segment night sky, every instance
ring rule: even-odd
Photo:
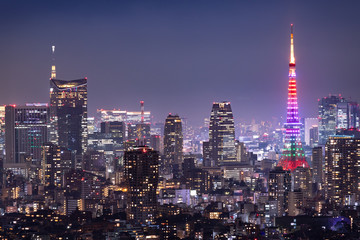
[[[152,111],[155,121],[163,121],[169,112],[185,117],[194,125],[200,125],[205,117],[209,117],[212,102],[227,100],[232,103],[235,121],[256,119],[269,120],[274,116],[286,116],[290,24],[294,22],[295,46],[300,113],[301,117],[314,117],[317,113],[317,99],[332,93],[338,93],[359,101],[360,77],[360,1],[221,1],[132,1],[21,1],[9,0],[0,2],[0,104],[23,104],[27,102],[48,102],[51,59],[51,45],[56,45],[56,56],[57,78],[67,80],[88,77],[89,115],[94,115],[97,108],[139,110],[139,100],[145,100],[145,109]]]

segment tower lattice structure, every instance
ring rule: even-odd
[[[280,166],[285,170],[294,171],[297,167],[301,167],[310,168],[306,160],[304,152],[300,139],[300,130],[301,124],[299,119],[298,106],[297,92],[296,79],[296,68],[294,52],[293,29],[293,24],[291,24],[291,40],[290,51],[289,74],[288,101],[287,106],[287,120],[284,126],[286,130],[285,137],[285,145],[283,151],[282,156],[278,164]]]

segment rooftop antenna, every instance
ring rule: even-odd
[[[56,79],[56,73],[55,58],[55,48],[54,44],[51,48],[52,54],[52,60],[51,75],[51,79]]]

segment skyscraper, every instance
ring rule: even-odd
[[[82,79],[67,81],[66,80],[50,79],[50,121],[51,125],[50,136],[50,141],[55,144],[69,149],[79,155],[86,151],[87,145],[87,137],[88,133],[87,128],[87,78]]]
[[[212,108],[210,119],[209,130],[209,159],[212,166],[218,166],[232,164],[236,163],[235,133],[233,113],[231,107],[230,102],[214,102]],[[204,159],[205,161],[209,161]]]
[[[5,164],[19,163],[24,162],[25,158],[31,157],[33,163],[40,166],[41,162],[41,148],[44,143],[48,141],[48,125],[49,109],[47,104],[26,104],[26,106],[20,106],[10,105],[5,107],[5,129],[6,157]]]
[[[69,171],[72,167],[72,159],[71,152],[65,148],[60,147],[51,143],[45,143],[42,147],[42,159],[41,168],[42,172],[41,177],[42,183],[46,186],[52,186],[61,187],[63,186],[64,174]]]
[[[356,102],[344,101],[346,102],[341,102],[337,103],[336,107],[337,109],[336,124],[336,128],[339,129],[343,129],[356,128],[358,127],[359,119],[359,106]]]
[[[144,146],[142,147],[135,147],[125,152],[124,159],[124,176],[127,189],[127,206],[126,211],[128,220],[135,224],[149,224],[153,222],[155,217],[157,204],[156,191],[158,183],[159,172],[158,169],[158,165],[159,153],[148,147]]]
[[[270,171],[269,174],[268,186],[269,198],[270,201],[275,201],[276,203],[277,216],[281,216],[287,211],[288,207],[288,197],[289,193],[291,190],[291,178],[290,171],[284,170],[279,167],[276,167],[276,168]]]
[[[183,160],[183,144],[182,121],[178,115],[173,115],[169,114],[165,121],[164,132],[164,151],[165,165],[169,170],[169,166],[173,170],[180,170]]]
[[[337,116],[339,114],[341,114],[342,110],[338,113],[337,106],[338,103],[342,103],[346,100],[339,96],[331,95],[331,96],[320,99],[318,103],[319,119],[319,144],[324,145],[325,145],[329,136],[334,135],[336,134]]]
[[[290,52],[289,75],[289,80],[287,112],[287,120],[285,124],[286,131],[285,136],[285,147],[283,151],[282,156],[278,165],[282,167],[285,170],[289,170],[294,171],[297,167],[301,166],[306,168],[310,168],[306,160],[300,139],[300,130],[301,124],[299,120],[298,107],[297,95],[296,78],[296,69],[294,52],[293,31],[293,24],[291,24],[291,39]]]
[[[360,164],[360,139],[349,136],[341,135],[343,136],[330,136],[326,144],[325,149],[325,198],[330,200],[335,203],[341,205],[349,205],[349,199],[358,200],[359,198]]]

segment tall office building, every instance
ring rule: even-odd
[[[169,167],[173,170],[180,170],[183,160],[183,144],[182,121],[178,115],[173,115],[169,114],[165,121],[164,132],[164,150],[165,166]]]
[[[69,81],[54,79],[50,79],[50,121],[51,125],[50,136],[50,141],[55,144],[69,149],[76,152],[77,155],[80,155],[86,151],[88,134],[87,127],[87,78]]]
[[[356,200],[359,200],[360,164],[360,139],[350,136],[340,135],[338,136],[330,136],[325,148],[325,198],[338,205],[349,205]]]
[[[235,135],[234,120],[230,102],[214,102],[212,108],[210,119],[209,130],[209,160],[204,159],[205,163],[210,161],[211,166],[217,166],[233,164],[237,162],[236,156],[235,139]]]
[[[319,184],[323,183],[323,171],[324,173],[323,164],[323,152],[322,147],[316,147],[312,149],[312,160],[313,178],[313,182]]]
[[[41,148],[44,143],[48,141],[48,125],[49,109],[47,104],[26,104],[26,106],[20,106],[10,105],[5,107],[5,127],[6,159],[5,164],[22,163],[29,157],[31,158],[33,163],[40,166],[41,162]]]
[[[142,147],[136,147],[125,152],[124,157],[124,177],[127,188],[127,206],[126,210],[127,214],[127,218],[131,223],[138,224],[151,224],[154,220],[156,212],[157,200],[156,195],[156,191],[158,183],[159,173],[158,167],[159,153],[148,147],[144,146]]]
[[[293,31],[293,25],[291,25],[291,38],[290,51],[289,74],[289,79],[287,113],[287,120],[285,124],[286,131],[285,140],[285,147],[283,151],[282,156],[278,164],[280,166],[285,170],[289,170],[294,171],[298,166],[309,168],[300,139],[300,130],[301,124],[299,120],[298,107],[297,89],[296,82],[296,68],[294,52]]]
[[[337,109],[336,124],[336,128],[338,129],[342,129],[357,128],[359,124],[359,106],[356,102],[344,101],[346,102],[341,102],[337,103],[336,107]]]
[[[45,143],[42,147],[42,159],[41,168],[42,172],[41,177],[42,182],[45,186],[49,186],[62,187],[64,180],[64,174],[72,169],[72,160],[71,151],[67,150],[66,148],[60,147],[51,143]]]
[[[334,135],[335,135],[336,131],[337,121],[337,115],[344,110],[341,110],[338,114],[338,110],[337,107],[338,103],[344,103],[345,101],[346,100],[339,96],[331,95],[331,96],[320,99],[318,103],[319,119],[319,144],[324,145],[325,145],[329,136]]]

